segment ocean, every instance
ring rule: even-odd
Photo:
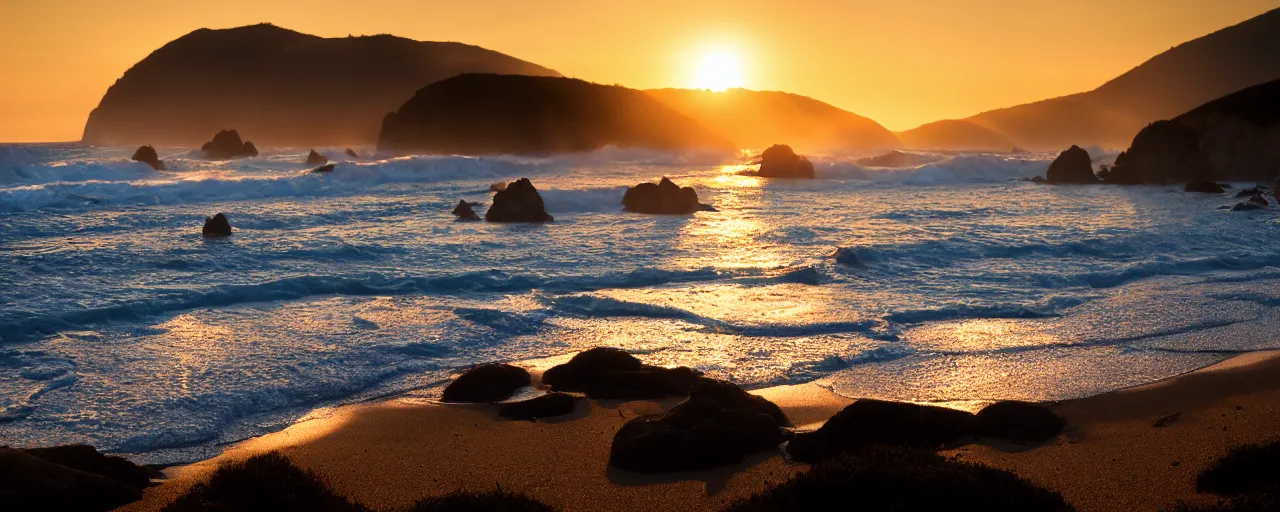
[[[1184,193],[1176,186],[1046,186],[1024,181],[1045,171],[1053,155],[927,155],[933,162],[909,169],[868,168],[841,157],[815,157],[818,180],[786,181],[740,175],[750,167],[745,155],[679,154],[617,149],[543,158],[432,156],[338,161],[332,174],[308,174],[303,147],[225,163],[189,158],[187,148],[158,148],[168,172],[128,160],[132,148],[95,148],[68,144],[0,145],[0,443],[22,446],[82,442],[144,462],[174,463],[211,457],[225,444],[274,430],[337,405],[387,398],[434,399],[453,371],[486,361],[523,361],[542,366],[594,345],[626,348],[652,364],[689,366],[749,388],[816,382],[846,396],[961,404],[1003,399],[1061,400],[1147,383],[1209,365],[1240,353],[1280,348],[1280,209],[1230,213],[1235,197]],[[449,212],[460,199],[490,203],[489,185],[528,176],[538,188],[556,222],[540,225],[456,222]],[[686,216],[655,216],[621,212],[624,187],[664,176],[697,189],[700,199],[719,210]],[[199,233],[204,217],[225,212],[237,232],[230,239],[206,240]]]

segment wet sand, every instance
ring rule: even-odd
[[[300,465],[320,473],[336,491],[380,510],[407,505],[421,498],[460,489],[477,490],[503,489],[521,492],[566,510],[711,510],[771,486],[807,467],[786,462],[780,451],[764,452],[740,465],[709,471],[644,476],[607,467],[611,437],[625,422],[640,415],[657,413],[679,401],[673,400],[616,402],[581,400],[574,414],[537,423],[498,418],[495,406],[419,404],[396,401],[341,408],[276,433],[240,443],[210,461],[169,469],[170,482],[148,490],[143,501],[122,508],[131,511],[157,510],[222,462],[278,448]],[[1157,384],[1056,404],[1054,409],[1068,419],[1067,432],[1056,441],[1032,448],[981,442],[947,451],[963,458],[1009,469],[1059,493],[1080,510],[1158,510],[1182,500],[1204,503],[1217,500],[1194,492],[1195,474],[1237,444],[1273,440],[1280,434],[1280,359],[1271,353],[1250,355]],[[795,424],[815,426],[851,402],[814,383],[754,391],[780,405]]]

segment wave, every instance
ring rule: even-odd
[[[542,197],[547,211],[553,214],[562,213],[622,212],[622,199],[627,188],[626,186],[581,189],[540,189],[539,193]]]
[[[991,183],[1027,178],[1043,174],[1051,162],[1044,160],[1018,158],[996,155],[961,155],[911,168],[888,168],[864,166],[846,159],[829,159],[819,158],[815,164],[815,173],[818,178],[859,180],[906,185],[926,185],[956,183]]]

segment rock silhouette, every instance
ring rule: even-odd
[[[1239,203],[1232,207],[1230,211],[1245,211],[1263,209],[1269,206],[1269,202],[1262,195],[1258,194],[1251,197],[1247,200]]]
[[[207,219],[202,229],[202,236],[210,238],[226,237],[232,235],[232,229],[226,217],[223,213],[218,213]]]
[[[810,179],[814,178],[814,169],[812,163],[806,158],[795,153],[790,146],[779,144],[767,148],[761,155],[758,176],[774,178],[797,178]]]
[[[239,133],[235,130],[220,130],[211,141],[205,143],[201,148],[205,158],[213,160],[222,160],[257,156],[258,152],[252,142],[242,141]]]
[[[1046,173],[1046,182],[1053,184],[1089,184],[1098,183],[1098,179],[1094,173],[1091,159],[1087,151],[1074,145],[1062,152],[1051,164]]]
[[[500,416],[511,419],[530,420],[567,415],[575,410],[577,398],[572,395],[557,392],[553,392],[531,399],[522,401],[503,404],[499,411]]]
[[[459,220],[476,221],[481,220],[478,214],[472,209],[471,205],[464,200],[460,200],[457,206],[453,209],[451,213],[459,218]]]
[[[145,145],[138,148],[131,157],[131,160],[146,163],[155,170],[165,170],[165,166],[162,161],[160,161],[156,152],[152,146]]]
[[[140,499],[155,472],[118,457],[104,456],[88,445],[66,445],[54,447],[20,450],[0,446],[0,492],[5,510],[68,510],[107,511]]]
[[[308,155],[305,161],[305,165],[321,165],[327,163],[328,159],[318,153],[313,149]]]
[[[526,369],[506,364],[494,363],[477,366],[466,371],[444,389],[442,400],[448,402],[496,402],[510,397],[515,391],[531,384],[531,377]]]
[[[1200,180],[1187,183],[1184,187],[1185,192],[1216,194],[1220,194],[1226,191],[1223,185],[1209,181]]]
[[[540,154],[589,151],[607,146],[637,147],[661,150],[709,149],[730,150],[734,146],[691,120],[640,91],[565,78],[506,75],[465,74],[426,85],[397,110],[385,116],[377,151],[393,153],[498,154]]]
[[[704,208],[699,202],[696,191],[691,187],[680,187],[664,176],[658,184],[648,183],[642,183],[630,188],[625,192],[622,202],[625,210],[638,213],[657,214],[686,214],[695,212]]]
[[[550,222],[554,220],[552,216],[547,213],[542,199],[533,185],[526,177],[510,183],[507,187],[495,194],[492,204],[485,215],[485,220],[491,222]]]
[[[345,155],[351,158],[356,159],[360,158],[360,157],[355,151],[350,148],[346,148],[344,151]]]
[[[335,164],[330,163],[318,167],[310,171],[310,173],[331,173],[335,168]]]
[[[643,364],[638,359],[622,350],[613,348],[597,347],[575,355],[570,361],[547,370],[541,380],[553,390],[585,393],[589,398],[606,399],[645,399],[685,395],[701,373],[685,367],[670,369]]]

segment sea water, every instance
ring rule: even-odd
[[[928,155],[933,163],[906,169],[866,168],[843,158],[815,158],[818,179],[793,181],[752,178],[743,155],[671,154],[616,149],[546,158],[434,156],[337,160],[332,174],[308,174],[304,148],[267,152],[256,158],[215,163],[187,157],[188,148],[159,148],[166,172],[127,159],[132,148],[93,148],[75,145],[0,145],[0,443],[22,446],[82,442],[149,462],[187,461],[211,455],[223,444],[281,428],[318,408],[388,397],[435,398],[453,371],[481,362],[538,360],[603,345],[624,348],[657,365],[686,365],[750,388],[815,381],[847,396],[920,401],[1059,400],[1155,381],[1250,351],[1280,348],[1280,211],[1229,212],[1235,197],[1182,193],[1177,187],[1047,186],[1024,181],[1045,171],[1052,155]],[[545,225],[457,222],[449,212],[459,199],[489,204],[491,183],[531,177],[556,221]],[[716,211],[683,216],[652,216],[620,211],[624,187],[664,176],[695,189]],[[218,211],[226,214],[237,231],[228,239],[202,239],[201,222]]]

